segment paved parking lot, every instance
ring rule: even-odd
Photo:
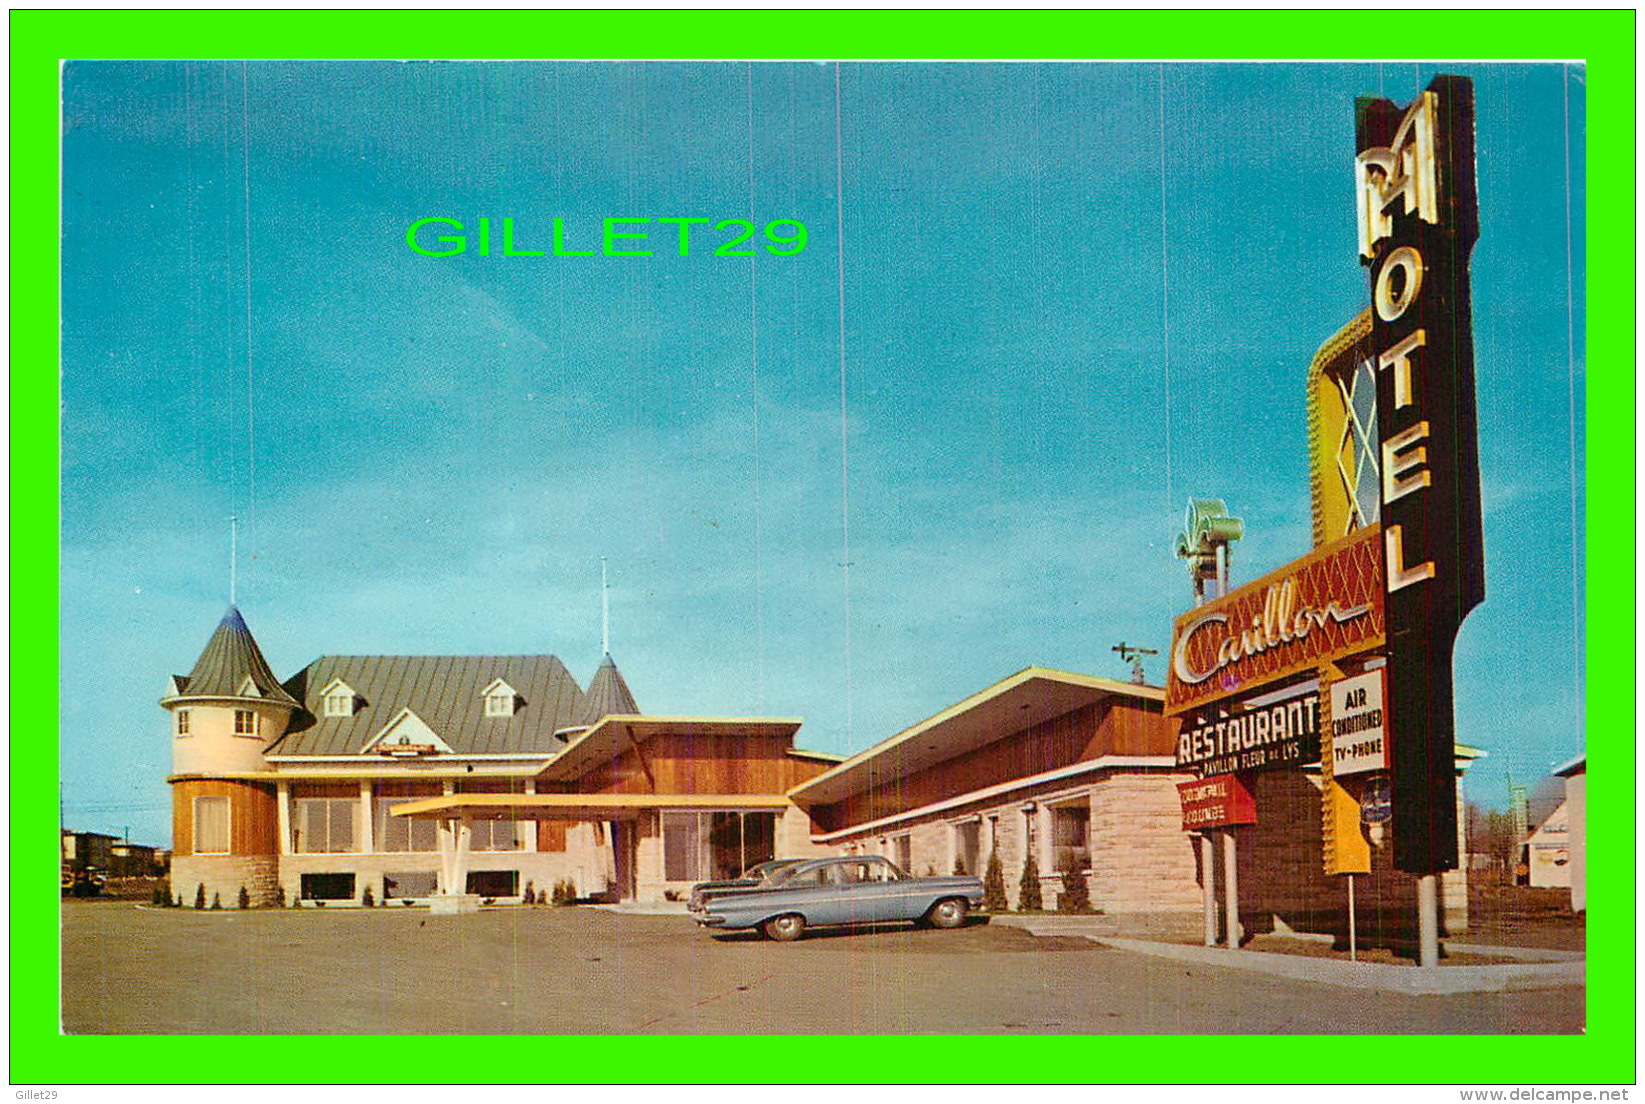
[[[1085,1033],[1569,1033],[1582,1030],[1582,989],[1427,997],[1345,992],[1331,987],[1136,955],[1073,938],[1037,938],[1019,929],[977,924],[955,932],[884,928],[852,933],[811,933],[798,944],[773,944],[748,936],[714,938],[679,916],[619,915],[589,908],[497,910],[462,918],[431,917],[425,909],[215,912],[140,909],[128,902],[67,902],[63,905],[63,1025],[69,1033]]]

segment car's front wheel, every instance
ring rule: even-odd
[[[775,941],[789,942],[799,940],[805,931],[805,919],[797,914],[787,914],[769,919],[760,926],[765,937]]]
[[[944,929],[958,928],[964,924],[968,912],[967,903],[962,899],[952,898],[938,902],[930,911],[927,918],[929,923],[934,927]]]

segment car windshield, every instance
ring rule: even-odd
[[[755,880],[775,880],[788,870],[798,864],[798,860],[776,860],[758,864],[750,868],[743,874],[743,878]]]

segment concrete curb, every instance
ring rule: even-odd
[[[1116,949],[1184,962],[1242,970],[1342,987],[1424,995],[1531,990],[1586,984],[1585,952],[1447,942],[1445,946],[1457,952],[1522,959],[1514,964],[1439,967],[1426,970],[1407,965],[1350,962],[1250,950],[1237,950],[1123,937],[1099,930],[1109,925],[1096,918],[1045,916],[994,918],[1038,936],[1080,937]]]
[[[1586,961],[1543,962],[1505,965],[1451,966],[1423,969],[1414,966],[1345,962],[1263,952],[1190,946],[1096,936],[1087,936],[1097,942],[1123,950],[1176,960],[1250,971],[1343,987],[1427,995],[1543,989],[1586,984]]]

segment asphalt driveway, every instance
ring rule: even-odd
[[[69,1033],[412,1033],[421,1034],[958,1033],[1203,1034],[1254,1033],[1573,1033],[1583,1028],[1583,989],[1420,997],[1378,993],[1346,999],[1332,987],[1132,954],[1075,938],[1041,938],[1001,925],[973,924],[957,931],[912,930],[904,926],[810,935],[797,944],[773,944],[750,936],[713,938],[680,916],[620,915],[588,908],[499,909],[467,917],[433,917],[424,909],[223,911],[147,910],[126,902],[68,902],[63,907],[63,1027]]]

